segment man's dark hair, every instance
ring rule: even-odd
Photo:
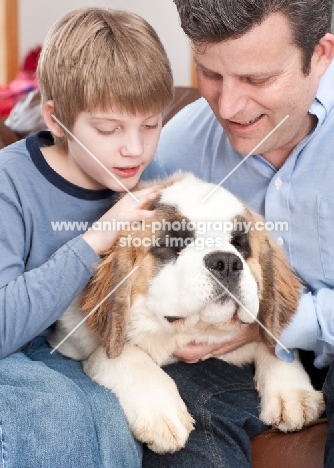
[[[326,33],[331,31],[333,0],[173,0],[177,8],[180,18],[182,28],[195,46],[206,44],[218,43],[230,39],[236,39],[251,30],[254,26],[259,25],[271,14],[279,12],[285,15],[291,24],[294,44],[301,49],[303,56],[303,72],[306,76],[310,70],[311,58],[319,41]]]

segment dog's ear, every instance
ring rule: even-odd
[[[288,325],[297,309],[302,290],[302,285],[292,270],[285,257],[283,252],[276,244],[273,239],[264,233],[263,237],[261,241],[260,263],[262,271],[262,276],[260,296],[260,305],[258,319],[263,325],[268,330],[272,333],[273,337],[264,329],[260,326],[260,331],[262,339],[269,347],[274,347],[277,343],[274,337],[279,338],[284,328]]]
[[[109,358],[113,358],[119,356],[123,349],[125,342],[128,317],[130,306],[132,277],[125,279],[133,268],[133,259],[131,255],[130,249],[118,248],[118,240],[112,250],[108,253],[103,255],[101,263],[98,266],[96,272],[82,292],[80,300],[80,307],[83,312],[87,314],[91,314],[86,321],[86,327],[99,336]]]

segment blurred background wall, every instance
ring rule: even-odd
[[[155,29],[161,38],[171,62],[174,76],[175,84],[179,86],[186,86],[191,84],[191,52],[189,44],[179,24],[176,9],[172,0],[18,0],[19,60],[21,62],[29,50],[43,43],[46,34],[54,22],[68,12],[74,9],[89,6],[99,6],[133,11],[147,20]]]

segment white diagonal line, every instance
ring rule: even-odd
[[[236,165],[232,171],[228,174],[210,191],[208,195],[207,195],[202,199],[202,203],[203,202],[220,186],[245,162],[267,139],[286,121],[289,117],[289,115],[286,115],[283,119],[275,128],[271,130],[267,136],[257,145],[252,150],[249,154],[244,157],[240,163]]]
[[[79,322],[60,342],[56,347],[54,347],[50,353],[51,354],[58,349],[58,347],[64,343],[67,339],[69,337],[91,316],[111,295],[128,279],[130,275],[140,267],[138,266],[137,266],[132,269],[132,271],[127,274],[118,285],[103,298],[89,313],[88,315],[84,317],[84,319]]]
[[[265,331],[289,354],[291,353],[264,325],[258,320],[256,316],[249,311],[224,285],[210,272],[207,268],[203,267],[222,288],[229,294],[232,299],[248,313]]]
[[[52,118],[74,139],[98,164],[120,185],[124,190],[130,194],[135,201],[140,202],[136,196],[126,188],[120,180],[111,172],[106,167],[79,139],[69,130],[64,126],[54,114],[51,114]]]

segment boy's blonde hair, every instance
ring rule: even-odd
[[[83,111],[118,109],[133,114],[153,114],[161,112],[170,102],[173,96],[173,81],[171,67],[163,46],[154,29],[142,18],[130,12],[97,8],[87,8],[73,11],[66,15],[53,26],[47,36],[40,57],[37,70],[42,100],[42,105],[49,100],[54,101],[54,114],[67,129],[71,130],[79,113]],[[62,149],[67,150],[67,135],[62,138],[55,137],[55,143]]]

